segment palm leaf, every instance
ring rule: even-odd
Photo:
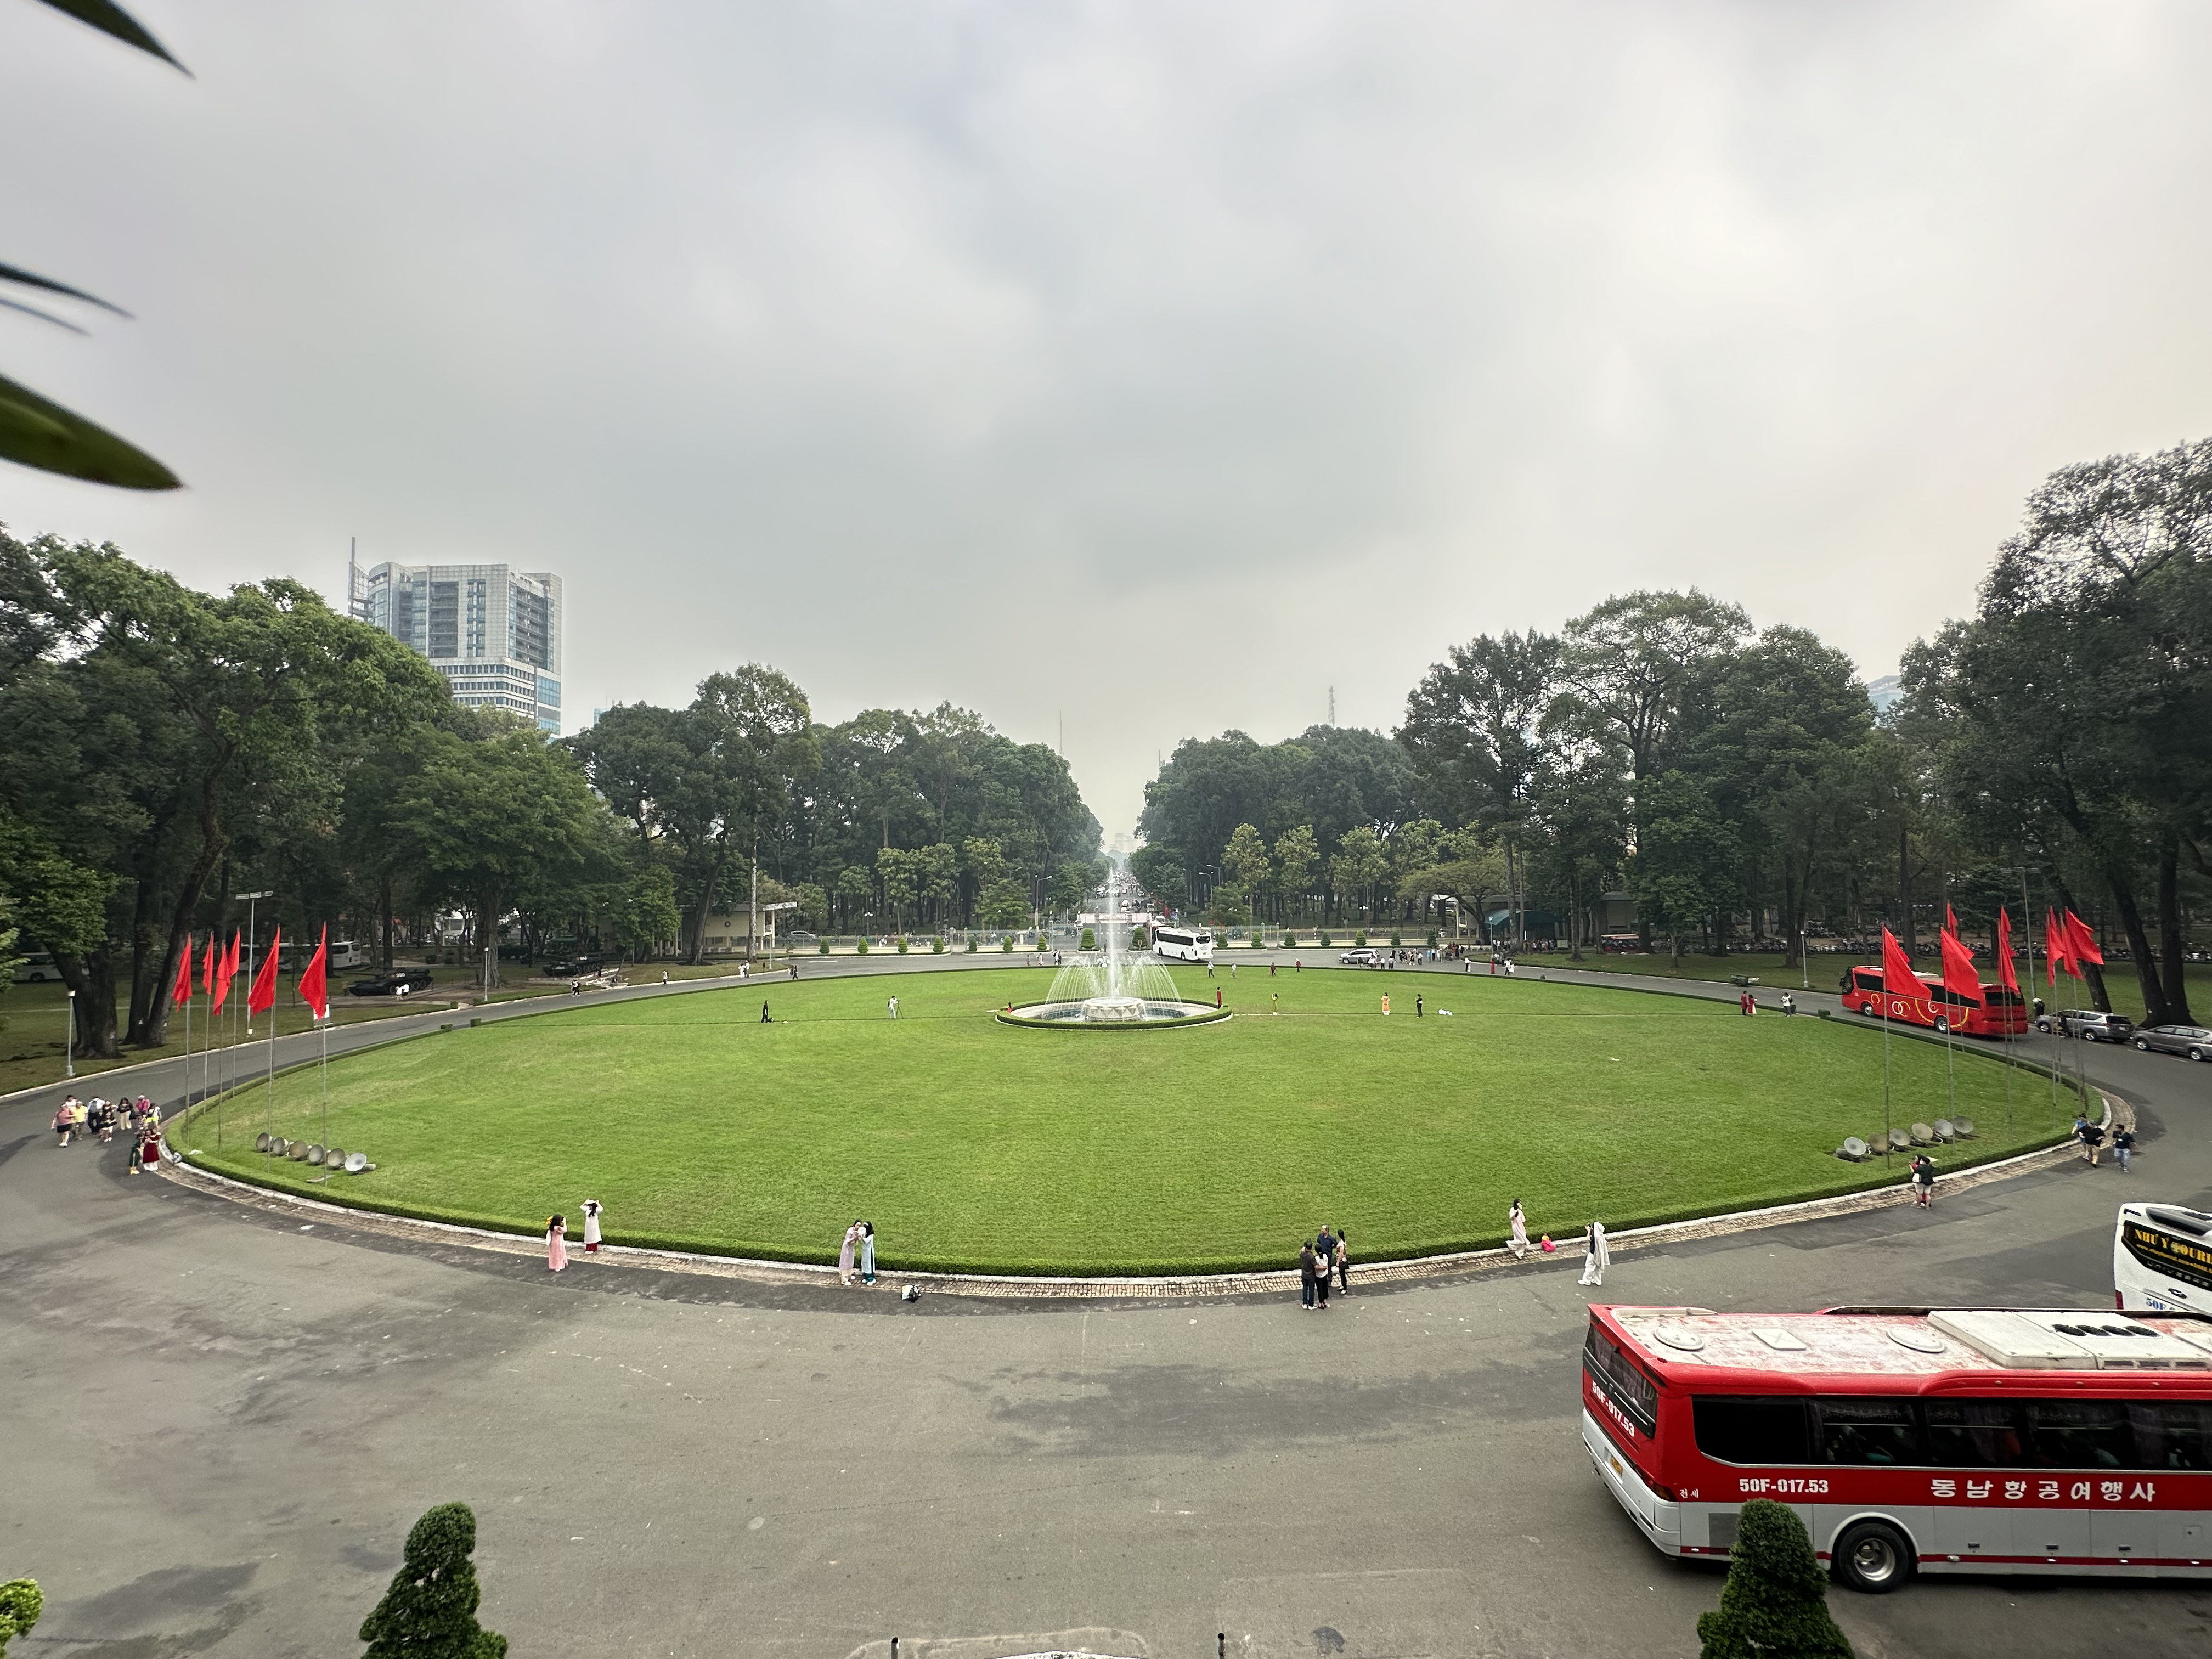
[[[44,471],[123,488],[154,490],[179,488],[180,481],[162,464],[114,434],[9,380],[0,375],[0,457]]]
[[[42,0],[44,3],[133,46],[167,62],[189,75],[188,71],[155,37],[112,0]]]
[[[131,314],[112,304],[87,292],[18,267],[0,262],[0,281],[35,288],[83,301],[126,318]]]

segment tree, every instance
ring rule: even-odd
[[[905,908],[914,901],[917,890],[915,855],[895,847],[879,849],[876,860],[876,870],[884,902],[892,913],[893,931],[902,931]]]
[[[1148,844],[1137,848],[1129,858],[1129,870],[1158,909],[1167,910],[1179,908],[1189,897],[1188,862],[1181,848]]]
[[[1254,825],[1240,824],[1229,838],[1223,853],[1223,866],[1232,872],[1244,906],[1247,909],[1255,902],[1273,873],[1266,842]],[[1217,895],[1216,905],[1222,902]]]
[[[429,1509],[410,1529],[402,1563],[382,1600],[360,1627],[358,1638],[368,1644],[362,1659],[505,1659],[507,1638],[483,1629],[476,1618],[482,1595],[471,1559],[476,1534],[476,1519],[467,1504],[449,1503]]]
[[[1727,1579],[1717,1609],[1699,1616],[1700,1659],[1853,1659],[1853,1650],[1826,1609],[1826,1583],[1803,1524],[1790,1507],[1770,1499],[1753,1498],[1741,1507]]]
[[[40,1620],[43,1610],[42,1593],[36,1581],[25,1578],[0,1583],[0,1659],[3,1659],[9,1642],[15,1637],[27,1635]]]
[[[1085,900],[1101,879],[1093,865],[1078,860],[1065,860],[1054,871],[1048,888],[1048,907],[1053,914],[1072,918],[1081,911]]]
[[[856,865],[847,867],[837,876],[836,891],[844,903],[847,923],[849,927],[854,906],[866,904],[873,893],[873,881],[870,872],[864,866]]]
[[[617,940],[635,961],[658,951],[664,943],[678,938],[682,921],[676,903],[672,876],[665,865],[655,862],[635,868],[623,884],[615,925]]]
[[[1385,874],[1388,863],[1386,849],[1382,837],[1367,826],[1358,826],[1346,832],[1340,842],[1340,850],[1330,862],[1332,884],[1340,899],[1348,895],[1369,894],[1370,904],[1372,886]]]
[[[917,896],[931,904],[936,921],[941,926],[948,918],[948,908],[956,893],[958,876],[958,860],[956,848],[948,843],[938,842],[915,849],[911,856]]]
[[[1671,770],[1650,781],[1644,797],[1644,820],[1630,866],[1630,887],[1637,900],[1639,917],[1669,939],[1672,963],[1679,967],[1683,935],[1700,928],[1735,896],[1735,870],[1739,842],[1733,827],[1717,813],[1699,781],[1679,770]]]
[[[1301,823],[1291,827],[1277,838],[1273,852],[1280,887],[1287,907],[1296,908],[1297,902],[1306,891],[1320,861],[1320,852],[1310,825]]]
[[[1560,665],[1563,678],[1587,709],[1618,738],[1627,753],[1632,775],[1639,781],[1665,768],[1680,731],[1686,696],[1700,669],[1734,648],[1751,628],[1741,607],[1712,599],[1693,587],[1688,593],[1647,591],[1612,597],[1565,626]]]

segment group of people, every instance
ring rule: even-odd
[[[2074,1128],[2075,1138],[2083,1148],[2083,1160],[2093,1167],[2099,1165],[2101,1152],[2108,1139],[2118,1164],[2124,1172],[2130,1169],[2136,1139],[2134,1128],[2124,1121],[2116,1121],[2109,1134],[2102,1126],[2077,1113]]]
[[[545,1234],[549,1270],[556,1273],[564,1271],[568,1262],[566,1243],[567,1225],[565,1214],[556,1212],[549,1218]],[[586,1253],[596,1254],[600,1249],[602,1206],[599,1200],[587,1199],[580,1205],[584,1224],[583,1246]]]
[[[877,1278],[874,1230],[871,1222],[857,1218],[845,1231],[840,1251],[838,1270],[841,1285],[850,1286],[857,1276],[862,1285],[873,1285]]]
[[[1303,1308],[1327,1310],[1333,1275],[1345,1294],[1349,1294],[1349,1237],[1341,1227],[1325,1224],[1316,1236],[1304,1242],[1299,1253]]]
[[[142,1166],[150,1168],[159,1164],[161,1149],[160,1109],[147,1096],[108,1100],[96,1096],[88,1102],[71,1094],[62,1102],[52,1121],[58,1146],[66,1147],[74,1140],[86,1140],[96,1135],[100,1144],[111,1143],[118,1131],[127,1131],[138,1146],[128,1172],[137,1173]]]

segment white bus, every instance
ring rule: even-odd
[[[1159,927],[1152,932],[1154,951],[1164,959],[1211,963],[1214,948],[1213,936],[1205,928]]]
[[[2185,1311],[2212,1314],[2212,1213],[2175,1205],[2128,1202],[2119,1209],[2113,1249],[2115,1304],[2119,1310],[2156,1312]]]

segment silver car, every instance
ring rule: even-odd
[[[2139,1050],[2180,1054],[2195,1062],[2212,1059],[2212,1030],[2189,1024],[2171,1024],[2136,1030],[2133,1044]]]
[[[2133,1036],[2133,1024],[2124,1016],[2092,1010],[2059,1010],[2039,1016],[2035,1022],[2037,1030],[2047,1033],[2055,1030],[2061,1036],[2091,1042],[2124,1042]]]

